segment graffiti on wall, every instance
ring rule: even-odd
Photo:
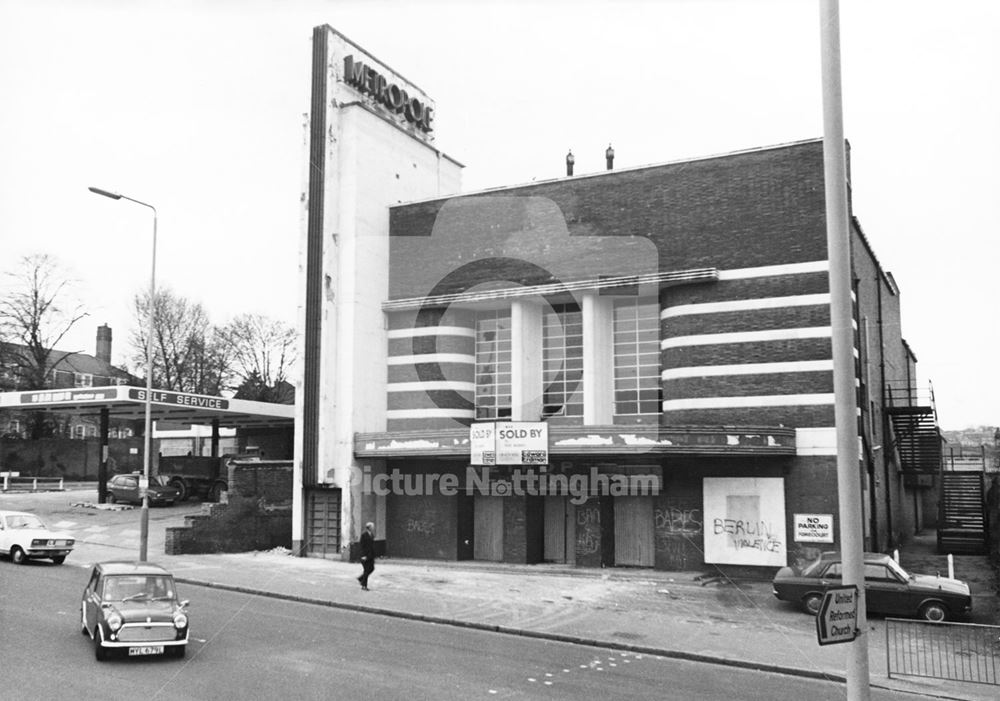
[[[783,478],[705,478],[703,486],[704,501],[705,549],[706,562],[721,564],[736,564],[774,566],[785,566],[787,557],[785,528],[784,483]]]
[[[654,513],[655,529],[664,533],[669,536],[688,536],[701,534],[703,525],[700,509],[685,509],[669,507],[671,508],[657,508]]]

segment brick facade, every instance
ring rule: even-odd
[[[257,462],[236,462],[230,466],[228,499],[221,503],[207,504],[202,513],[187,516],[185,526],[166,528],[165,555],[226,552],[242,552],[291,546],[292,463],[288,461],[261,461]]]

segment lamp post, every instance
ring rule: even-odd
[[[144,455],[143,464],[146,489],[143,493],[140,522],[140,545],[139,560],[145,562],[147,558],[148,545],[149,509],[148,487],[150,475],[151,455],[151,408],[153,353],[153,339],[155,315],[155,287],[157,232],[157,212],[155,206],[118,193],[94,187],[88,187],[91,192],[116,200],[124,199],[151,209],[153,214],[152,258],[149,292],[148,328],[146,348],[146,369],[145,416],[144,439]]]

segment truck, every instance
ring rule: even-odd
[[[190,456],[161,456],[159,460],[158,473],[168,485],[178,489],[180,502],[194,496],[205,500],[218,502],[222,492],[228,490],[228,470],[231,460],[260,459],[255,456],[227,455],[219,457]]]

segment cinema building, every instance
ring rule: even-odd
[[[584,174],[472,193],[460,193],[461,164],[433,146],[435,103],[410,81],[328,26],[315,28],[307,190],[301,263],[303,350],[296,419],[294,545],[306,556],[346,557],[369,519],[388,556],[697,570],[713,567],[775,567],[838,545],[838,520],[830,309],[821,140],[811,140],[677,162]],[[904,433],[934,417],[916,390],[914,357],[900,333],[900,293],[854,218],[851,230],[858,409],[859,478],[863,485],[866,547],[883,550],[904,540],[920,526],[926,509],[919,450],[907,449]],[[502,458],[505,437],[531,436],[512,460]]]

